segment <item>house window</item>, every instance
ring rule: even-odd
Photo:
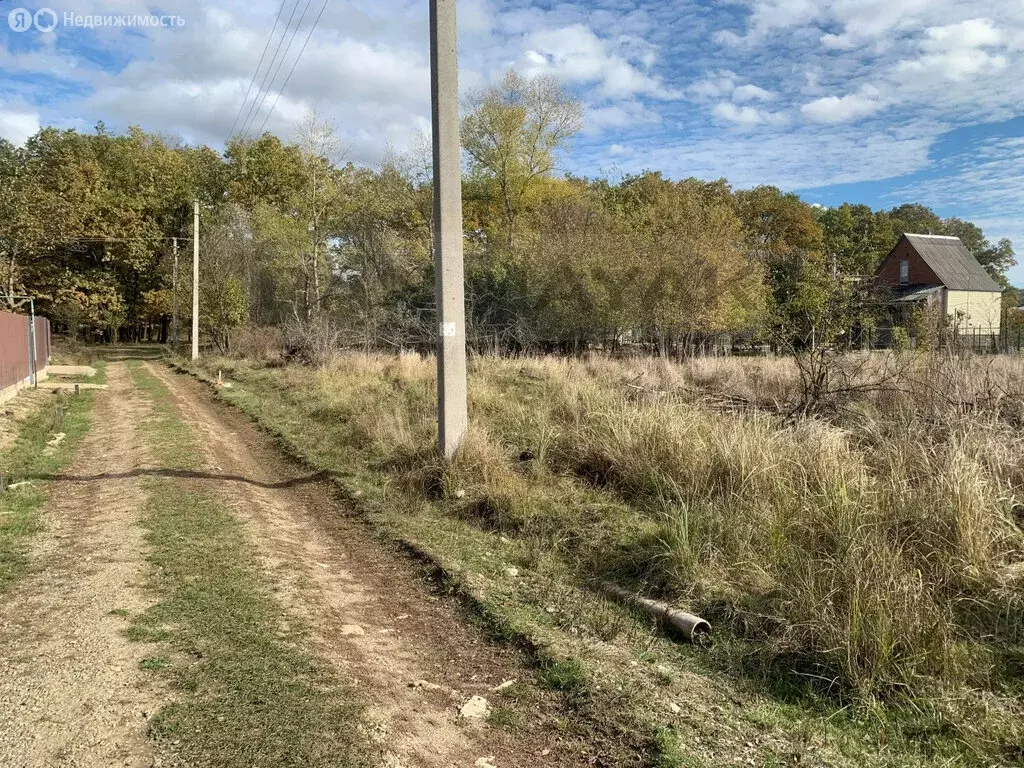
[[[900,263],[900,285],[909,285],[909,259],[902,259]]]

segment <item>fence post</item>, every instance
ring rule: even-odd
[[[33,348],[33,328],[30,319],[26,326],[27,334],[26,340],[27,346],[28,368],[28,374],[29,384],[34,384],[33,367],[34,369]],[[19,381],[21,380],[20,373],[19,375]]]
[[[37,345],[36,332],[36,320],[34,304],[34,299],[30,299],[30,355],[31,359],[30,366],[33,387],[38,388]]]

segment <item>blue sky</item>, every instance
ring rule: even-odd
[[[673,177],[728,178],[736,187],[773,183],[817,203],[862,202],[877,208],[913,201],[977,222],[991,239],[1010,237],[1024,255],[1024,4],[1018,0],[596,0],[584,3],[514,0],[459,0],[462,87],[466,91],[492,83],[510,67],[557,76],[587,104],[586,129],[562,160],[565,171],[594,176],[658,169]],[[118,130],[130,124],[218,147],[227,138],[280,7],[278,0],[246,2],[50,0],[56,14],[176,14],[186,21],[182,27],[83,29],[59,25],[53,32],[15,32],[0,21],[0,61],[6,74],[0,89],[0,135],[19,142],[43,123],[89,130],[99,119]],[[316,106],[339,126],[351,161],[374,164],[387,152],[419,147],[429,126],[427,0],[331,0],[285,92],[277,94],[321,3],[286,0],[285,18],[296,2],[297,37],[256,123],[288,138],[309,106]],[[35,12],[40,3],[1,0],[4,13],[20,5]],[[1024,285],[1024,265],[1010,275]]]

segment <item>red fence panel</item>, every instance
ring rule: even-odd
[[[48,366],[50,355],[51,334],[49,321],[45,318],[35,317],[36,331],[36,340],[35,344],[36,354],[36,370],[41,372]]]
[[[28,317],[7,313],[0,313],[0,391],[25,380],[29,374],[29,358]]]
[[[0,392],[29,379],[32,371],[30,350],[31,344],[31,337],[29,333],[29,316],[0,312]],[[47,367],[51,352],[52,341],[49,321],[44,318],[36,318],[35,325],[36,334],[35,347],[36,368],[40,373]]]

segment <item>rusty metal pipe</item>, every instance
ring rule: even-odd
[[[603,582],[602,590],[623,602],[638,608],[673,630],[686,641],[695,644],[703,644],[711,632],[711,626],[705,619],[678,609],[664,602],[641,597],[609,582]]]

